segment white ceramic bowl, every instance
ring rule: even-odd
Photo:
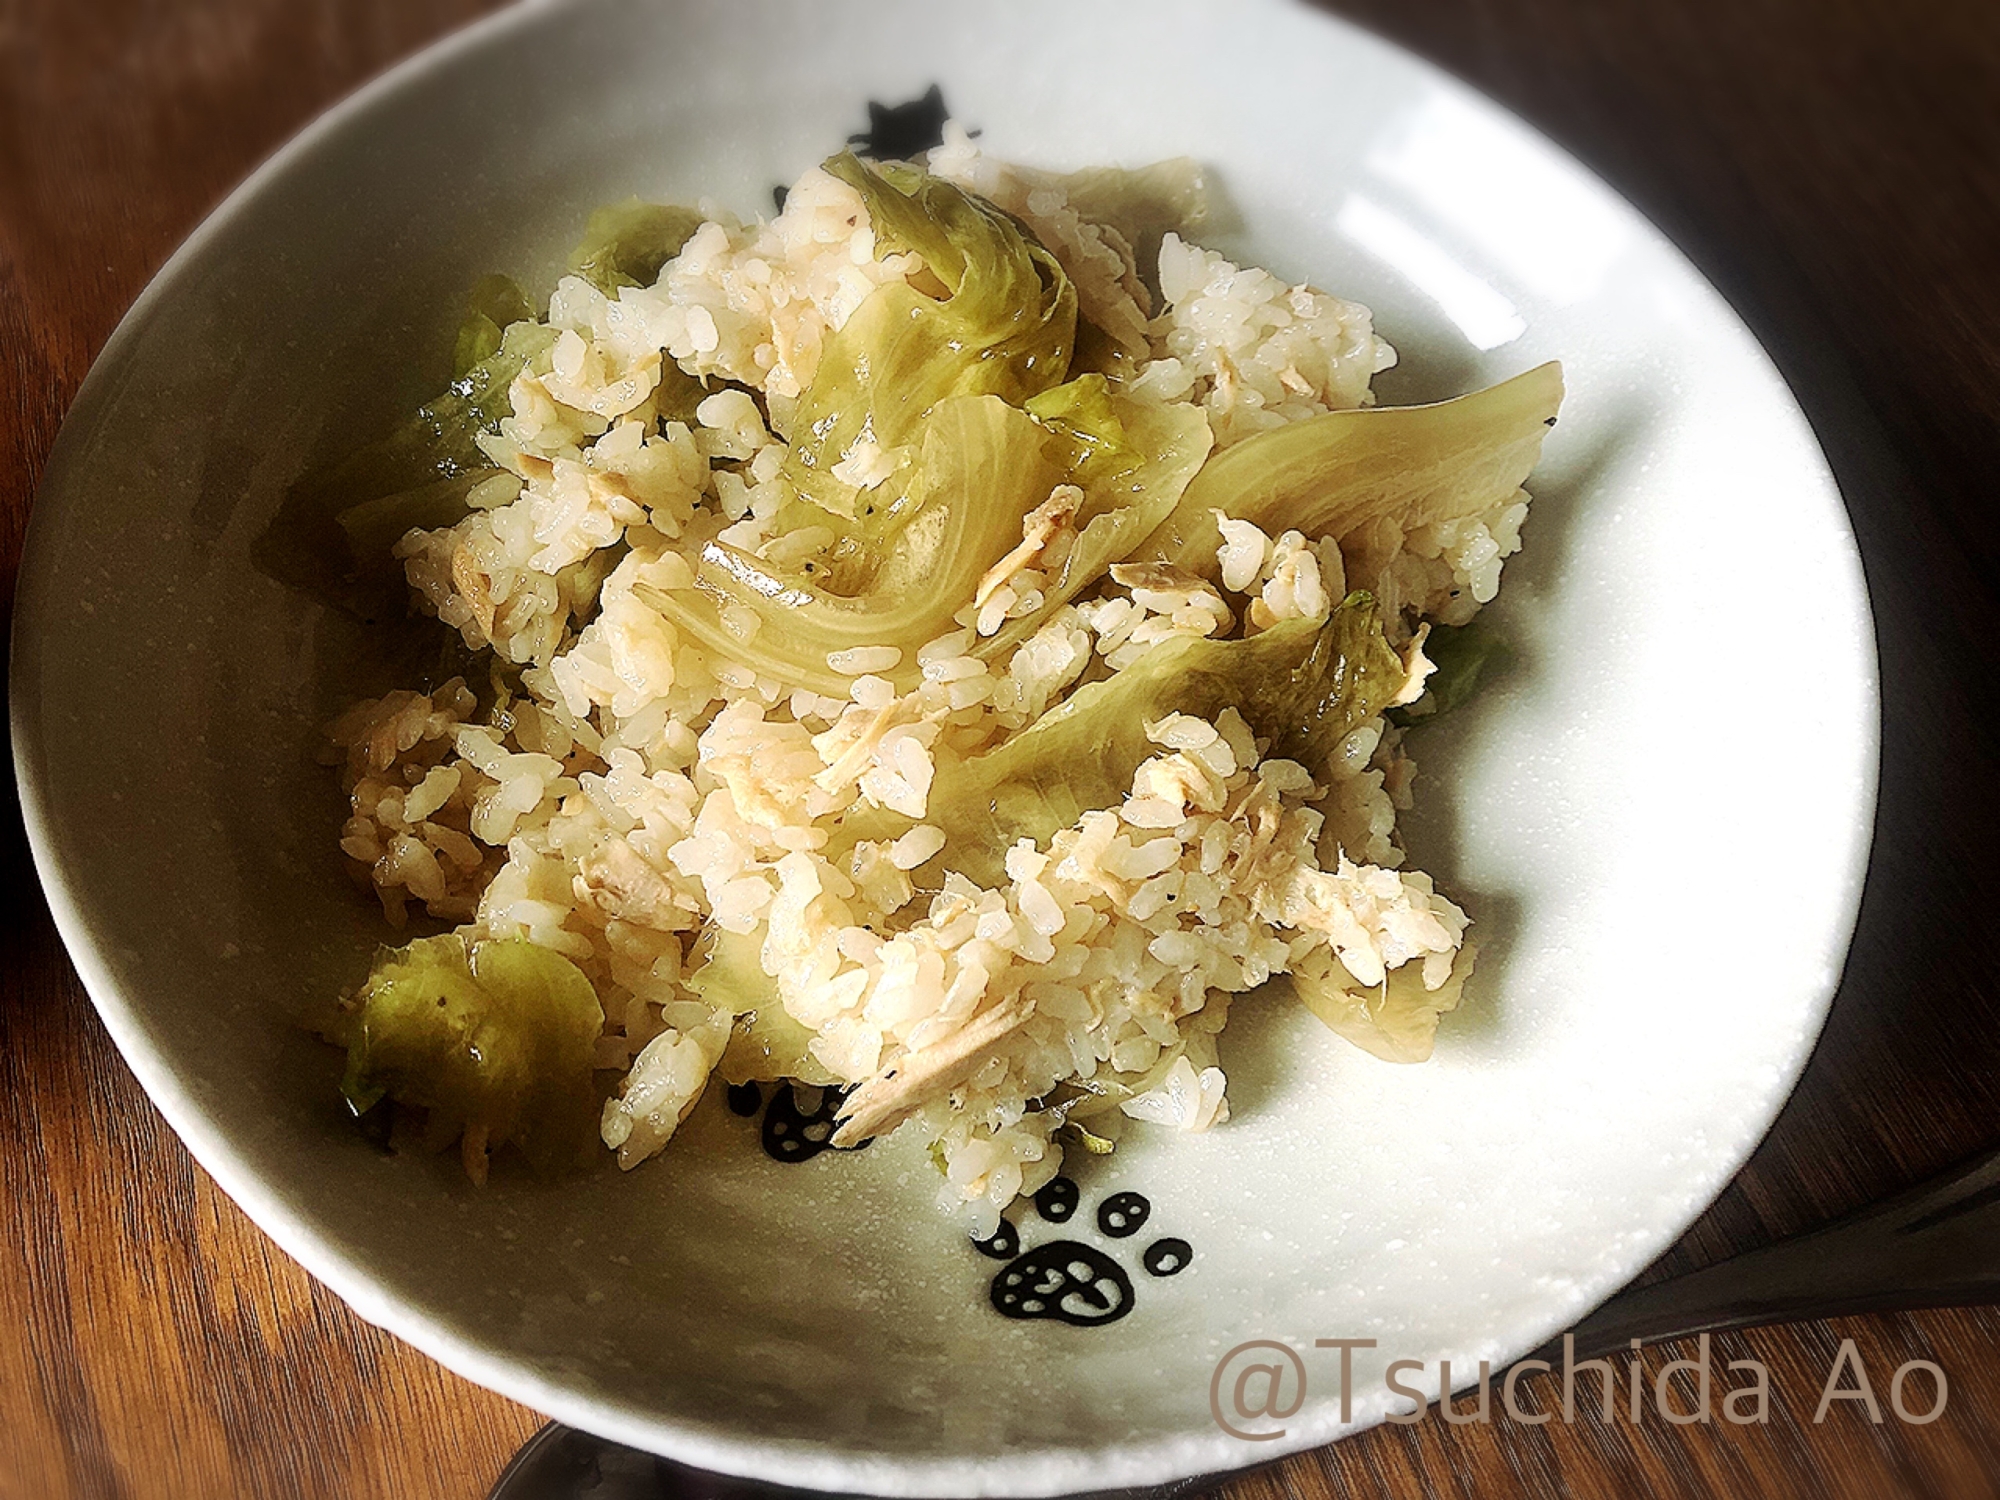
[[[1741,1164],[1783,1101],[1817,1033],[1852,926],[1871,821],[1877,719],[1870,623],[1851,534],[1824,462],[1779,377],[1730,310],[1659,234],[1563,153],[1463,88],[1380,41],[1286,3],[606,4],[518,9],[432,49],[332,112],[255,175],[182,248],[126,317],[78,397],[39,494],[18,601],[11,720],[29,827],[58,924],[131,1067],[203,1164],[265,1230],[362,1313],[472,1378],[582,1427],[700,1464],[809,1485],[893,1493],[1044,1493],[1150,1481],[1267,1458],[1381,1418],[1387,1360],[1508,1360],[1592,1306],[1667,1246]],[[1244,226],[1217,246],[1366,300],[1404,360],[1378,387],[1389,402],[1435,398],[1560,356],[1571,393],[1536,480],[1537,506],[1494,619],[1517,645],[1513,673],[1422,738],[1415,856],[1471,907],[1485,941],[1476,994],[1423,1068],[1377,1064],[1286,1003],[1239,1003],[1225,1047],[1237,1117],[1204,1138],[1141,1137],[1084,1172],[1086,1201],[1136,1185],[1196,1260],[1171,1282],[1139,1274],[1134,1314],[1097,1330],[1001,1320],[985,1304],[992,1269],[929,1212],[928,1166],[910,1142],[782,1169],[751,1148],[746,1124],[706,1105],[666,1157],[630,1175],[472,1190],[451,1161],[382,1157],[346,1125],[336,1057],[292,1019],[359,974],[381,930],[332,852],[341,799],[311,749],[355,679],[353,626],[259,574],[249,550],[293,478],[417,396],[471,278],[498,267],[545,288],[588,209],[615,196],[714,197],[747,212],[865,123],[864,101],[911,98],[935,80],[993,153],[1060,167],[1188,153],[1214,163]],[[1282,1439],[1246,1444],[1211,1420],[1211,1369],[1246,1339],[1288,1342],[1313,1378]],[[1330,1337],[1364,1337],[1351,1423],[1341,1421]],[[1058,1233],[1022,1214],[1030,1245]]]

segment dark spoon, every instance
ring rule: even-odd
[[[795,1500],[866,1500],[860,1497],[806,1490],[717,1474],[630,1449],[554,1422],[539,1429],[514,1457],[491,1491],[488,1500]],[[1161,1486],[1102,1492],[1070,1500],[1171,1500],[1199,1495],[1225,1476],[1211,1475],[1177,1480]]]
[[[1858,1210],[1834,1223],[1665,1281],[1622,1291],[1572,1329],[1576,1359],[1624,1348],[1634,1338],[1650,1343],[1715,1331],[1867,1312],[1971,1305],[2000,1301],[2000,1150],[1969,1160],[1908,1191]],[[1560,1338],[1538,1351],[1535,1357],[1562,1356]]]
[[[1650,1343],[1715,1331],[1864,1312],[2000,1302],[2000,1150],[1966,1162],[1909,1191],[1858,1211],[1827,1226],[1675,1278],[1619,1293],[1572,1329],[1576,1360],[1624,1349],[1634,1339]],[[820,1493],[718,1475],[642,1453],[551,1422],[532,1437],[501,1475],[488,1500],[783,1500]],[[1212,1488],[1230,1476],[1211,1473],[1156,1487],[1110,1492],[1096,1500],[1184,1500]],[[1534,1353],[1536,1358],[1561,1360],[1560,1337]]]

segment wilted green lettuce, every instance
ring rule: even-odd
[[[787,684],[844,696],[854,676],[829,667],[828,654],[886,644],[902,651],[902,664],[881,673],[902,686],[916,680],[918,647],[953,628],[955,614],[973,597],[983,574],[1023,541],[1023,520],[1059,483],[1076,482],[1082,489],[1076,544],[1043,587],[1043,606],[975,645],[974,653],[997,659],[1122,557],[1169,512],[1205,458],[1211,442],[1206,420],[1194,406],[1156,407],[1108,394],[1098,379],[1096,392],[1050,404],[1052,417],[1039,420],[994,396],[954,397],[938,403],[923,421],[906,481],[910,520],[875,550],[860,592],[835,594],[809,574],[781,571],[738,549],[713,541],[702,551],[695,592],[668,593],[643,586],[634,591],[705,648]],[[730,605],[759,622],[747,639],[725,622]]]
[[[850,679],[828,667],[828,654],[877,644],[899,646],[913,671],[917,646],[951,629],[953,612],[971,598],[982,571],[1021,540],[1023,516],[1047,497],[1062,473],[1044,453],[1049,437],[1029,416],[994,396],[953,398],[940,404],[926,420],[908,492],[916,515],[877,562],[867,591],[849,598],[817,588],[808,580],[778,574],[757,558],[716,541],[704,548],[697,576],[702,593],[667,594],[646,588],[641,596],[705,647],[786,682],[844,696]],[[734,602],[762,622],[748,641],[729,631],[716,604]]]
[[[398,539],[412,528],[434,529],[453,525],[468,512],[465,496],[473,485],[496,471],[476,443],[478,434],[496,430],[500,420],[512,412],[508,389],[519,372],[554,343],[555,332],[530,320],[507,325],[494,351],[475,363],[385,440],[356,452],[313,487],[332,508],[355,574],[393,566],[388,553]],[[487,319],[476,309],[466,328]],[[462,329],[459,344],[467,345],[467,333]],[[504,294],[489,299],[489,306],[500,302]]]
[[[488,474],[477,470],[348,506],[333,518],[346,540],[348,554],[359,569],[364,560],[372,560],[383,570],[393,569],[392,548],[413,527],[428,530],[453,526],[468,513],[467,493]]]
[[[1227,211],[1200,161],[1181,156],[1134,169],[1115,167],[1088,168],[1059,178],[1059,186],[1070,208],[1086,223],[1113,228],[1129,244],[1140,276],[1157,295],[1157,271],[1161,244],[1168,231],[1187,236],[1226,227]]]
[[[1454,955],[1450,973],[1436,991],[1424,988],[1421,962],[1409,962],[1387,972],[1383,985],[1366,987],[1353,978],[1330,949],[1314,949],[1295,965],[1289,978],[1298,997],[1312,1013],[1344,1039],[1389,1062],[1414,1063],[1429,1059],[1440,1017],[1458,1006],[1465,980],[1473,970],[1475,951],[1469,942]]]
[[[756,977],[761,986],[755,1007],[737,1020],[717,1069],[726,1083],[793,1081],[810,1086],[835,1086],[843,1082],[812,1055],[808,1047],[818,1034],[793,1018],[779,1000],[775,983],[760,971]]]
[[[1092,372],[1028,398],[1023,409],[1057,439],[1074,482],[1083,484],[1110,479],[1138,467],[1144,457],[1128,432],[1105,377]]]
[[[1480,618],[1462,626],[1432,626],[1424,640],[1423,653],[1434,664],[1423,697],[1405,708],[1397,709],[1391,717],[1407,726],[1444,713],[1465,703],[1494,671],[1503,670],[1510,654],[1505,645]]]
[[[891,282],[873,290],[823,348],[815,377],[800,399],[786,472],[801,494],[827,511],[852,519],[856,538],[879,535],[901,523],[906,509],[893,478],[866,493],[831,473],[860,439],[891,450],[909,439],[926,413],[946,397],[991,394],[1017,405],[1064,380],[1076,338],[1076,291],[1056,259],[1002,211],[919,169],[894,164],[872,166],[844,152],[825,163],[826,171],[857,189],[867,206],[879,254],[916,251],[943,295],[937,297],[904,282]]]
[[[382,953],[343,1030],[349,1051],[342,1091],[357,1112],[365,1112],[386,1097],[430,1111],[449,1125],[485,1128],[491,1145],[512,1142],[540,1169],[560,1168],[587,1154],[595,1137],[594,1048],[604,1017],[590,980],[562,955],[524,940],[489,939],[468,945],[459,934],[447,934]]]
[[[1236,708],[1257,735],[1270,741],[1270,755],[1297,759],[1315,771],[1352,730],[1390,705],[1407,679],[1402,660],[1384,638],[1373,596],[1350,594],[1324,622],[1288,620],[1247,639],[1186,638],[1162,642],[1108,680],[1084,686],[1001,747],[963,761],[940,762],[923,820],[946,833],[945,848],[925,870],[929,879],[953,869],[984,886],[1005,883],[1005,852],[1024,837],[1040,847],[1087,812],[1120,804],[1141,762],[1162,752],[1146,735],[1146,725],[1177,712],[1211,720],[1225,709]],[[848,833],[857,839],[893,836],[891,815],[852,815]]]
[[[681,206],[647,203],[635,197],[599,208],[592,214],[581,242],[569,253],[568,273],[582,278],[614,299],[622,287],[654,285],[666,263],[677,255],[705,218],[698,210]],[[663,416],[692,424],[696,407],[708,392],[703,382],[685,372],[673,359],[664,359],[653,401]]]
[[[681,206],[652,204],[634,197],[596,209],[588,222],[584,237],[568,256],[568,273],[581,277],[609,296],[626,286],[652,286],[666,262],[674,257],[705,219],[698,210]]]
[[[1554,422],[1563,391],[1560,367],[1552,362],[1478,393],[1427,406],[1365,408],[1324,413],[1259,433],[1219,453],[1189,487],[1172,516],[1136,551],[1137,558],[1171,562],[1210,576],[1218,569],[1216,512],[1254,522],[1272,534],[1291,528],[1311,538],[1346,535],[1382,517],[1408,529],[1484,511],[1512,496],[1538,460],[1548,425]]]
[[[995,665],[1045,622],[1050,614],[1105,574],[1111,564],[1126,559],[1174,507],[1207,458],[1213,442],[1206,416],[1193,404],[1152,405],[1111,394],[1106,415],[1116,427],[1097,426],[1094,437],[1071,450],[1081,454],[1071,479],[1085,488],[1085,501],[1078,514],[1083,527],[1068,556],[1041,587],[1045,602],[1040,609],[1008,621],[995,635],[976,641],[968,652]],[[1089,429],[1073,425],[1071,442],[1078,442]],[[1065,407],[1064,420],[1081,422],[1078,410]]]
[[[382,441],[359,450],[319,479],[315,487],[342,500],[343,510],[382,497],[412,491],[435,482],[493,469],[476,440],[479,433],[497,430],[499,420],[511,414],[509,389],[519,372],[554,344],[556,331],[531,321],[517,321],[505,329],[495,350],[455,378],[440,395],[425,404]]]
[[[462,379],[500,351],[506,329],[516,323],[534,320],[534,312],[521,289],[512,279],[504,275],[492,274],[477,280],[468,296],[466,314],[455,338],[452,373],[454,380]]]
[[[816,1033],[793,1018],[780,1002],[774,982],[765,974],[759,958],[760,942],[754,935],[735,934],[710,925],[697,943],[687,987],[713,1008],[737,1017],[717,1070],[729,1085],[790,1079],[809,1085],[828,1086],[840,1081],[807,1050]]]
[[[299,480],[254,548],[256,563],[271,576],[367,618],[400,618],[404,611],[403,574],[388,550],[412,527],[431,529],[452,525],[467,513],[466,495],[473,485],[497,472],[477,444],[479,433],[494,431],[511,410],[509,388],[522,369],[547,356],[557,332],[525,318],[504,326],[492,351],[457,373],[446,388],[386,436]],[[495,318],[515,312],[519,291],[503,278],[489,278],[478,285],[455,345],[455,359],[468,358],[493,339]]]
[[[1087,1122],[1100,1121],[1116,1112],[1121,1105],[1162,1085],[1174,1064],[1185,1056],[1188,1043],[1184,1036],[1164,1046],[1151,1064],[1141,1069],[1120,1071],[1105,1062],[1089,1078],[1065,1080],[1051,1095],[1052,1106],[1061,1110],[1068,1127],[1087,1130]],[[1094,1154],[1110,1154],[1111,1142],[1098,1136],[1099,1145],[1079,1141]]]
[[[453,345],[450,384],[387,435],[301,481],[257,549],[259,562],[274,575],[371,617],[389,609],[398,573],[388,551],[411,528],[436,529],[454,524],[467,513],[466,491],[496,470],[476,442],[511,414],[510,387],[520,372],[546,355],[558,333],[540,322],[520,286],[504,275],[488,275],[473,285]],[[694,209],[644,203],[635,198],[596,210],[567,267],[611,296],[624,286],[649,285],[703,220]],[[686,420],[704,393],[700,384],[668,360],[656,402],[669,415]]]

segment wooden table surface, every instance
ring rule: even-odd
[[[1879,627],[1885,711],[1882,802],[1860,928],[1825,1038],[1779,1123],[1743,1173],[1651,1275],[1692,1267],[1794,1231],[1912,1182],[2000,1139],[2000,801],[1993,774],[2000,603],[2000,13],[1994,0],[1342,0],[1338,7],[1457,70],[1578,152],[1680,242],[1771,348],[1825,444],[1855,520]],[[167,1131],[112,1049],[53,933],[7,795],[0,797],[0,875],[23,899],[0,903],[0,1497],[378,1497],[474,1500],[540,1420],[365,1325],[263,1239]],[[0,40],[0,609],[9,606],[31,495],[66,406],[117,319],[178,241],[239,177],[323,106],[434,35],[490,7],[475,0],[3,0]],[[1718,1357],[1763,1359],[1778,1393],[1768,1427],[1669,1427],[1660,1420],[1383,1429],[1234,1481],[1231,1500],[1285,1496],[1982,1495],[2000,1493],[2000,1311],[1981,1309],[1846,1319],[1718,1339]],[[1949,1407],[1934,1424],[1872,1423],[1850,1402],[1815,1426],[1812,1409],[1841,1339],[1854,1339],[1878,1385],[1905,1359],[1935,1360],[1951,1378]],[[1785,580],[1776,574],[1769,620],[1744,620],[1745,650],[1780,660],[1749,701],[1717,701],[1751,776],[1762,700],[1813,689],[1784,659]],[[1689,856],[1728,871],[1726,848],[1694,845]]]

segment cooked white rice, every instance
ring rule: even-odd
[[[1113,1108],[1073,1111],[1097,1135],[1116,1135],[1119,1113],[1158,1128],[1203,1131],[1229,1117],[1216,1043],[1231,998],[1308,959],[1364,992],[1407,966],[1432,991],[1449,982],[1468,920],[1422,873],[1403,873],[1393,828],[1413,775],[1397,729],[1372,719],[1324,766],[1270,758],[1232,710],[1212,722],[1176,715],[1146,727],[1154,747],[1120,806],[1088,813],[1045,847],[1008,850],[1005,882],[983,889],[958,876],[922,903],[909,877],[944,841],[923,819],[937,766],[1001,744],[1080,682],[1119,672],[1167,639],[1254,633],[1286,619],[1323,619],[1350,587],[1453,624],[1494,596],[1502,559],[1517,548],[1526,495],[1483,515],[1403,535],[1392,526],[1337,540],[1223,521],[1219,585],[1157,565],[1126,565],[996,661],[972,653],[1008,620],[1033,613],[1075,535],[1059,491],[944,634],[918,652],[919,682],[897,692],[898,648],[862,646],[829,663],[853,681],[845,697],[786,690],[682,637],[643,597],[691,585],[690,557],[715,536],[750,551],[783,546],[765,528],[787,495],[779,471],[791,414],[824,344],[878,284],[922,272],[915,256],[878,257],[860,196],[815,169],[767,224],[715,217],[648,286],[608,296],[571,277],[551,297],[555,349],[513,382],[513,414],[484,445],[496,468],[456,527],[407,535],[397,549],[423,608],[520,670],[522,689],[479,722],[465,685],[359,703],[331,726],[353,804],[340,844],[399,927],[415,905],[480,937],[523,937],[570,957],[595,984],[608,1018],[596,1062],[625,1076],[601,1132],[627,1168],[665,1147],[721,1059],[735,1024],[686,987],[697,935],[713,928],[747,943],[826,1078],[855,1087],[843,1139],[906,1123],[939,1143],[945,1199],[978,1234],[1058,1170],[1063,1113],[1036,1107],[1059,1084],[1151,1072],[1151,1087]],[[930,165],[1022,217],[1066,265],[1087,315],[1130,352],[1130,394],[1203,405],[1221,445],[1315,412],[1370,403],[1370,378],[1395,360],[1362,307],[1167,237],[1156,270],[1165,303],[1156,312],[1127,240],[1069,207],[1059,178],[988,160],[955,128]],[[755,388],[770,411],[734,389],[703,400],[692,424],[660,420],[664,361]],[[904,837],[830,858],[829,831],[855,807],[885,807],[917,821]],[[878,456],[857,444],[846,477],[861,483]],[[1415,694],[1426,664],[1405,631]]]

